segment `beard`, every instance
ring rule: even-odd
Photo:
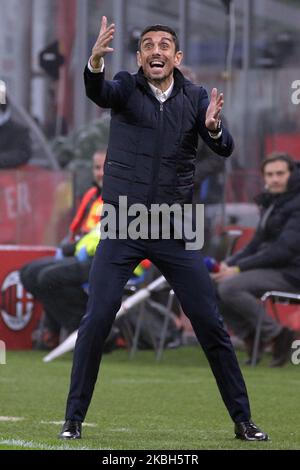
[[[159,85],[173,76],[173,70],[172,70],[167,74],[166,74],[161,77],[157,77],[157,78],[149,76],[150,75],[145,75],[148,81],[154,85],[155,86]]]

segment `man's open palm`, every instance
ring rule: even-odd
[[[92,50],[92,55],[91,59],[93,67],[98,67],[102,58],[109,52],[113,52],[114,49],[109,46],[114,36],[115,29],[115,25],[111,24],[107,27],[107,19],[104,15],[102,18],[100,31],[98,37],[94,46]]]
[[[222,109],[224,102],[224,98],[222,93],[221,92],[218,96],[218,92],[216,88],[213,88],[211,94],[211,100],[206,112],[206,117],[205,124],[208,129],[212,131],[214,131],[217,127],[218,122],[220,113]]]

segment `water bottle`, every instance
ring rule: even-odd
[[[204,258],[204,262],[209,272],[214,273],[215,273],[219,272],[220,268],[220,263],[215,259],[213,257],[205,256]]]

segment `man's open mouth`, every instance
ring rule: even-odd
[[[150,63],[150,67],[153,68],[163,68],[165,64],[163,63],[165,62],[159,61],[153,60],[155,61],[151,61]]]

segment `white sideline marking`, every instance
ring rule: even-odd
[[[111,429],[108,429],[109,432],[132,432],[132,429],[130,428],[115,428]]]
[[[63,425],[64,423],[64,421],[40,421],[41,424],[46,424]],[[88,423],[84,422],[83,424],[82,422],[83,427],[97,427],[97,424],[95,423]]]
[[[20,421],[25,419],[22,417],[16,417],[4,416],[0,416],[0,422],[15,422]]]
[[[31,448],[45,450],[96,450],[85,446],[79,447],[70,447],[66,444],[59,446],[53,446],[45,444],[38,443],[31,441],[26,441],[20,440],[13,439],[9,440],[0,440],[0,445],[12,446],[16,447],[27,448]],[[101,450],[102,449],[97,449],[97,450]],[[108,450],[110,449],[106,449],[104,450]]]

